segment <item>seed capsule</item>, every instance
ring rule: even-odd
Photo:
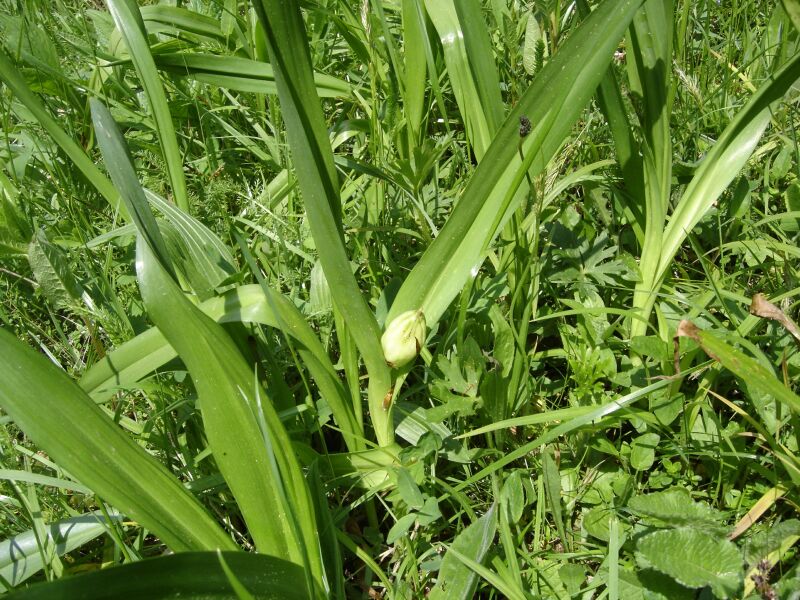
[[[424,342],[426,333],[426,322],[422,310],[412,310],[401,314],[390,323],[381,338],[381,342],[385,360],[390,367],[396,368],[404,366],[415,358],[420,351]]]

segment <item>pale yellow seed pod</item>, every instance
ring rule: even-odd
[[[397,368],[404,366],[415,358],[419,353],[424,343],[426,334],[426,321],[422,310],[411,310],[401,314],[388,325],[381,339],[385,360],[390,367]]]

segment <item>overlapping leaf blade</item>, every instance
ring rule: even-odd
[[[96,102],[91,108],[100,146],[113,179],[124,189],[122,196],[132,214],[138,215],[137,272],[143,300],[150,316],[187,366],[198,393],[205,432],[217,463],[235,497],[258,548],[305,567],[308,593],[315,596],[323,581],[313,507],[300,467],[293,453],[283,451],[291,446],[288,436],[267,396],[231,339],[219,325],[210,319],[187,299],[163,265],[166,261],[159,248],[160,236],[129,159],[123,138],[107,109]]]
[[[315,91],[307,40],[299,5],[295,2],[271,2],[255,0],[254,6],[267,39],[267,45],[278,88],[278,93],[297,176],[311,231],[334,302],[344,318],[369,372],[369,396],[370,412],[377,439],[382,446],[393,442],[393,431],[389,411],[383,407],[383,400],[390,387],[390,372],[384,360],[380,339],[381,333],[374,315],[363,297],[351,270],[341,228],[341,211],[338,179],[334,167],[333,156],[320,104]]]
[[[65,373],[4,330],[0,330],[0,360],[4,366],[4,376],[0,380],[0,405],[29,436],[62,466],[121,511],[155,533],[175,551],[221,549],[235,549],[235,545],[205,510],[166,469],[125,434]]]
[[[498,131],[488,151],[470,179],[466,189],[444,227],[404,282],[389,313],[388,321],[407,310],[422,309],[429,323],[435,323],[460,290],[473,268],[482,262],[484,249],[497,233],[497,229],[502,219],[514,206],[512,200],[529,168],[531,176],[540,173],[565,139],[572,124],[583,109],[606,70],[618,42],[642,0],[606,0],[581,24],[542,70]],[[533,125],[532,132],[523,140],[524,165],[518,155],[519,133],[519,118],[523,115],[529,117]]]
[[[304,577],[302,570],[293,563],[270,556],[240,552],[226,552],[220,553],[204,552],[165,556],[111,568],[35,586],[8,596],[22,600],[34,600],[55,598],[93,600],[104,598],[147,598],[153,600],[179,598],[229,599],[237,596],[230,581],[232,575],[253,598],[261,600],[306,600],[308,596],[303,588],[296,583]]]
[[[189,208],[185,177],[183,171],[183,159],[178,144],[168,100],[155,65],[146,36],[146,32],[141,14],[135,0],[107,0],[107,5],[117,27],[125,41],[130,56],[146,94],[149,107],[156,125],[156,132],[167,169],[175,200],[179,207],[188,212]]]

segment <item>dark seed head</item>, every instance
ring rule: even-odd
[[[524,116],[520,116],[519,121],[520,121],[519,132],[520,137],[525,137],[530,133],[532,126],[529,118],[523,115]]]

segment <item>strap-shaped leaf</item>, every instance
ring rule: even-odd
[[[137,272],[142,297],[149,316],[176,350],[188,369],[198,394],[205,432],[215,459],[241,510],[258,549],[304,566],[306,588],[311,596],[323,580],[313,506],[298,462],[293,452],[286,452],[291,442],[273,406],[234,343],[223,329],[189,301],[165,267],[168,261],[163,254],[163,243],[143,191],[137,180],[121,133],[105,107],[97,101],[92,106],[94,123],[107,166],[137,226]]]
[[[13,586],[20,584],[44,568],[43,554],[40,547],[40,543],[35,530],[29,530],[0,542],[0,576]],[[95,511],[51,523],[46,524],[47,543],[53,545],[56,554],[61,556],[106,533],[110,527],[101,511]],[[113,512],[109,517],[118,523],[123,520],[123,516]]]
[[[499,130],[486,154],[471,177],[466,189],[444,227],[404,282],[391,308],[387,321],[408,310],[422,309],[429,323],[434,325],[468,278],[471,269],[482,262],[484,249],[497,233],[497,227],[486,225],[502,223],[502,216],[515,207],[513,200],[527,170],[534,176],[541,172],[563,142],[606,71],[616,46],[642,0],[604,0],[574,32],[543,69]],[[518,156],[519,134],[519,116],[529,116],[533,129],[523,142],[525,165]]]
[[[297,346],[297,351],[313,378],[321,393],[332,409],[335,419],[351,449],[359,448],[361,443],[356,443],[361,434],[349,403],[349,398],[322,345],[300,312],[285,296],[268,289],[268,296],[259,285],[247,285],[235,289],[202,303],[199,307],[207,316],[219,323],[234,322],[259,323],[279,329],[293,338]],[[105,400],[117,389],[132,385],[163,366],[176,357],[177,353],[157,328],[152,328],[120,346],[92,366],[80,380],[81,387],[97,401]]]
[[[641,147],[644,190],[643,206],[645,221],[645,229],[640,262],[642,277],[634,292],[634,308],[644,307],[650,300],[650,294],[662,250],[662,240],[670,195],[673,157],[670,124],[672,97],[671,81],[673,4],[671,0],[648,0],[634,17],[629,38],[629,77],[633,93],[641,107],[639,117],[641,125],[642,141]],[[631,324],[631,337],[646,334],[647,321],[635,320]]]
[[[184,76],[208,84],[243,92],[275,94],[277,90],[273,70],[269,64],[241,57],[225,56],[203,53],[172,53],[155,55],[154,60],[159,69],[180,76]],[[317,93],[320,97],[349,97],[351,93],[350,85],[340,79],[320,73],[314,73],[314,80]]]
[[[468,139],[473,147],[479,161],[488,149],[496,132],[503,120],[504,112],[497,69],[494,63],[491,43],[478,0],[426,0],[425,6],[440,38],[450,79],[457,102],[465,124]]]
[[[362,355],[370,376],[369,393],[370,414],[378,441],[381,445],[391,444],[393,437],[391,412],[383,407],[383,400],[390,387],[390,371],[384,360],[380,339],[381,332],[374,315],[365,300],[352,273],[341,230],[341,211],[338,179],[335,171],[333,157],[322,111],[315,89],[306,33],[298,3],[294,0],[280,2],[254,0],[254,8],[266,35],[270,59],[275,75],[283,118],[311,231],[336,307],[343,315],[349,331]]]
[[[23,600],[61,598],[67,600],[99,600],[103,598],[147,598],[153,600],[180,598],[199,598],[218,600],[247,597],[263,600],[305,600],[309,597],[303,587],[296,584],[303,579],[303,572],[297,565],[272,556],[239,552],[226,552],[220,553],[204,552],[165,556],[36,585],[26,590],[19,591],[8,597]],[[249,595],[236,595],[236,584],[240,585]]]
[[[146,95],[149,107],[156,125],[156,132],[166,165],[176,204],[189,213],[188,199],[183,168],[183,159],[178,145],[168,101],[151,54],[142,17],[135,0],[107,0],[108,7],[117,28],[125,41],[129,54]]]
[[[0,361],[4,367],[4,375],[0,380],[0,406],[14,419],[15,423],[57,462],[81,481],[121,511],[158,535],[172,550],[181,551],[222,548],[235,549],[235,545],[205,510],[165,468],[125,434],[65,373],[4,330],[0,330]]]

